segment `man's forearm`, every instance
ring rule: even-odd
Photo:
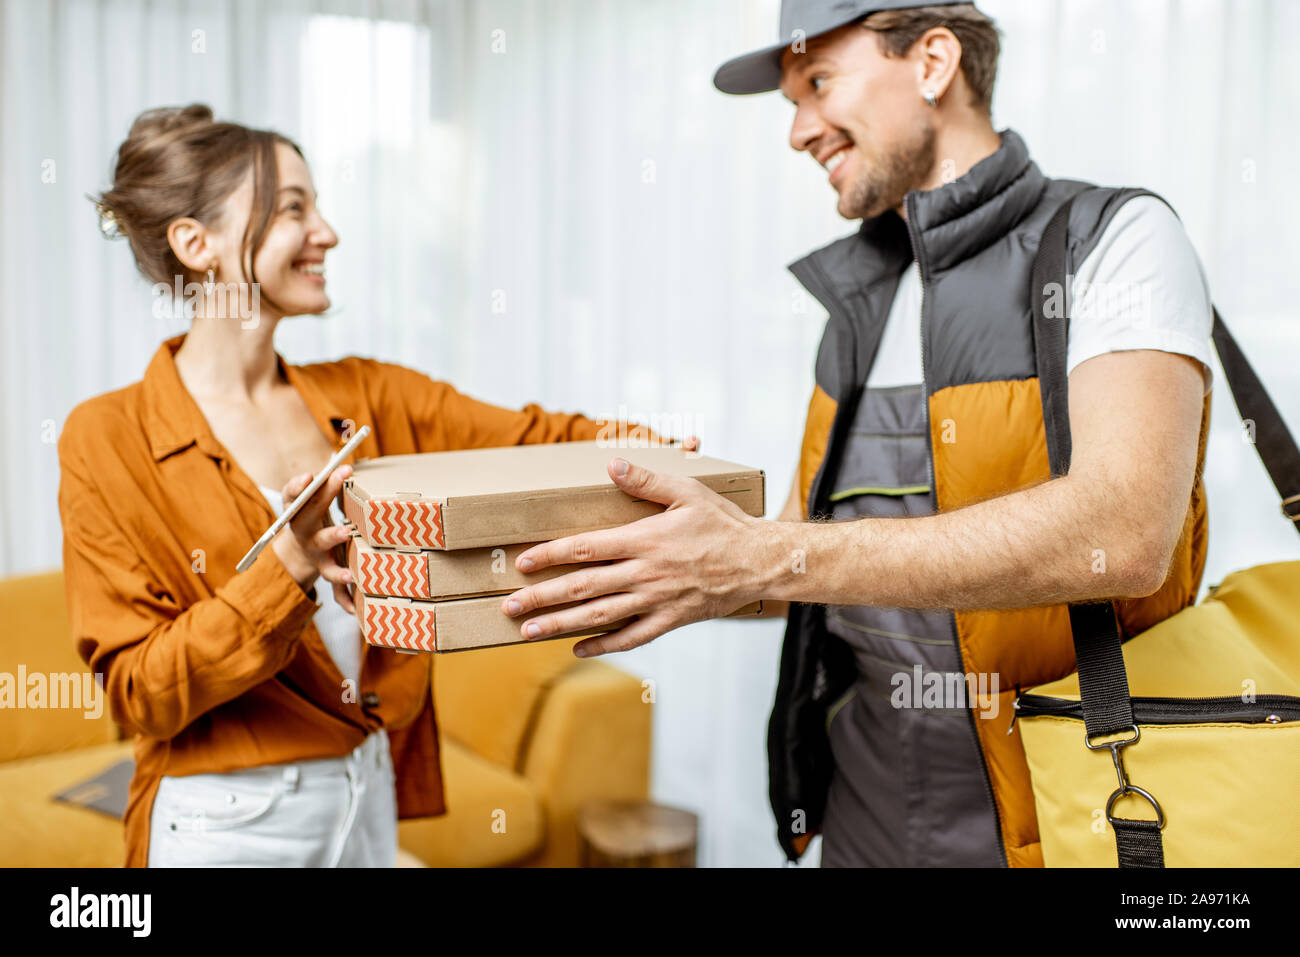
[[[1114,491],[1066,477],[1006,496],[943,514],[906,519],[868,519],[841,522],[763,523],[758,575],[763,598],[818,603],[896,607],[1009,608],[1150,594],[1162,583],[1173,545],[1165,533],[1147,531]]]

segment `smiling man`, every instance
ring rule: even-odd
[[[992,22],[970,4],[786,0],[779,44],[724,64],[714,81],[727,94],[780,90],[795,108],[789,144],[825,167],[843,217],[863,220],[858,232],[798,261],[790,268],[828,312],[795,482],[778,521],[755,520],[695,482],[610,462],[610,476],[626,492],[667,506],[664,512],[628,526],[538,545],[518,558],[522,569],[593,560],[609,562],[523,589],[502,602],[509,615],[581,600],[527,623],[524,637],[543,637],[631,616],[632,624],[576,646],[579,656],[631,649],[686,623],[724,615],[759,597],[788,619],[777,696],[769,728],[770,795],[781,844],[793,861],[819,831],[826,865],[913,866],[1042,866],[1032,792],[1011,705],[1018,689],[1064,676],[1075,668],[1067,603],[1112,602],[1124,636],[1143,630],[1194,601],[1204,563],[1206,520],[1201,473],[1208,413],[1211,306],[1201,266],[1174,213],[1155,197],[1044,176],[1015,132],[993,128],[990,108],[1000,42]],[[1069,412],[1040,399],[1039,353],[1031,322],[1034,300],[1053,291],[1030,289],[1033,258],[1057,210],[1073,199],[1065,236],[1074,303],[1058,366]],[[1067,470],[1060,463],[1062,429],[1073,455]]]

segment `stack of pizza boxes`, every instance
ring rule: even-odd
[[[572,572],[582,565],[563,565],[526,574],[516,569],[515,558],[536,543],[633,522],[663,510],[661,505],[636,499],[617,488],[607,474],[607,463],[616,456],[656,472],[692,477],[755,517],[764,514],[764,472],[686,451],[678,446],[615,448],[604,442],[580,442],[381,457],[358,462],[343,489],[344,512],[353,533],[347,549],[361,631],[369,644],[411,652],[446,652],[523,642],[521,628],[531,615],[513,619],[502,611],[502,597],[526,585]],[[575,639],[616,630],[626,621],[556,637]],[[758,614],[758,603],[736,611],[735,616]]]

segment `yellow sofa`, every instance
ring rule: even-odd
[[[407,852],[430,866],[570,866],[577,863],[576,810],[592,799],[644,800],[648,792],[652,706],[644,701],[640,681],[602,662],[574,659],[570,642],[549,642],[441,656],[435,662],[435,698],[440,721],[448,814],[399,823],[399,844]],[[52,796],[130,756],[131,747],[107,712],[92,720],[80,710],[0,708],[0,866],[120,866],[125,858],[121,823],[101,813],[53,801]],[[58,571],[0,580],[0,672],[16,677],[21,665],[28,675],[85,672],[69,637],[62,576]]]

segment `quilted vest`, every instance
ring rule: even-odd
[[[907,221],[892,211],[863,223],[859,231],[791,265],[792,272],[829,313],[817,360],[799,467],[800,493],[809,518],[905,517],[943,512],[1048,481],[1050,473],[1031,322],[1030,270],[1042,233],[1057,207],[1078,193],[1069,228],[1071,274],[1090,252],[1129,193],[1044,177],[1015,131],[1006,130],[1000,148],[950,185],[906,196]],[[807,605],[792,604],[768,735],[770,795],[781,844],[792,861],[800,857],[814,833],[825,832],[824,863],[834,838],[858,849],[858,862],[912,866],[1042,866],[1029,773],[1012,714],[1017,689],[1060,679],[1076,668],[1066,606],[974,612]],[[1195,485],[1167,581],[1153,596],[1115,602],[1126,638],[1194,602],[1204,565],[1207,514],[1201,475],[1208,422],[1207,395]],[[900,277],[915,260],[922,279],[922,385],[871,390],[865,386]],[[913,689],[974,675],[961,705],[897,708],[898,675],[913,675]]]

